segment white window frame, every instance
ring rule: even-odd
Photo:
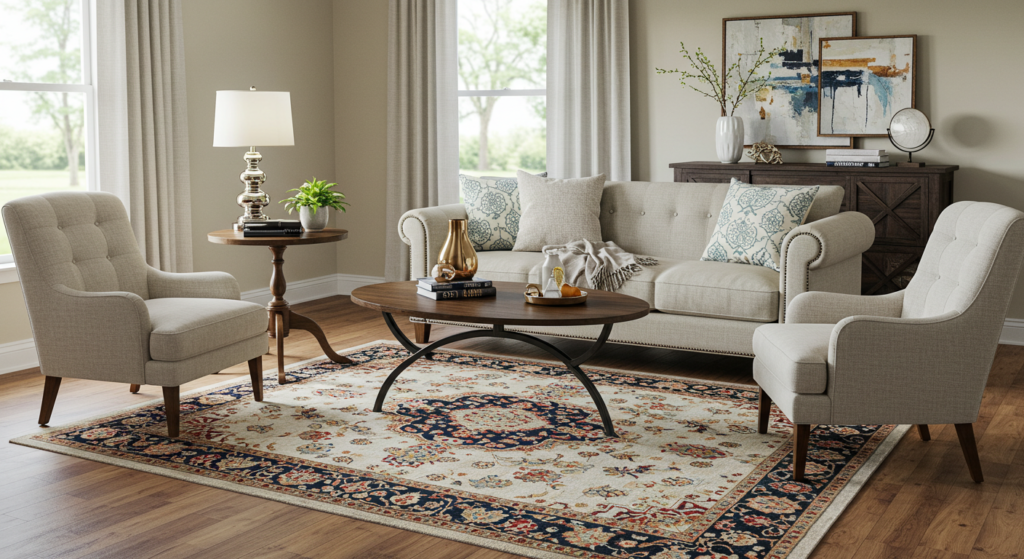
[[[68,84],[56,84],[4,81],[0,81],[0,91],[53,92],[73,92],[85,94],[85,153],[87,190],[98,190],[98,170],[96,116],[97,106],[93,67],[95,61],[93,43],[94,27],[91,6],[93,0],[81,0],[81,12],[82,38],[81,53],[82,83]],[[16,267],[11,254],[0,255],[0,284],[18,281]]]

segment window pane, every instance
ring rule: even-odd
[[[460,172],[476,176],[514,176],[517,169],[538,174],[546,169],[546,98],[542,96],[504,96],[500,97],[459,97],[460,121]],[[481,115],[488,115],[487,124],[482,126]]]
[[[43,83],[82,83],[81,56],[82,39],[81,24],[82,10],[80,0],[9,0],[0,3],[0,81]]]
[[[459,88],[463,90],[537,89],[546,88],[546,28],[547,4],[545,0],[458,0],[459,27],[458,62]]]
[[[84,93],[0,91],[0,205],[20,197],[61,190],[86,190],[84,133]],[[5,230],[0,227],[0,262],[9,261],[10,248]]]

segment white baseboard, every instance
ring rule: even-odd
[[[1013,345],[1024,345],[1024,319],[1007,318],[1004,323],[1000,338],[1000,344]]]
[[[0,344],[0,374],[10,373],[27,369],[38,366],[38,361],[33,338],[17,341],[5,344]]]
[[[326,276],[296,281],[288,283],[285,298],[291,303],[299,303],[339,295],[349,295],[355,289],[361,286],[385,282],[383,277],[344,274],[332,274]],[[34,341],[32,338],[0,345],[0,374],[19,371],[39,366]],[[241,300],[266,305],[272,297],[269,288],[241,292]]]

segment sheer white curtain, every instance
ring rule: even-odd
[[[609,180],[631,180],[629,47],[628,28],[628,0],[551,0],[548,4],[547,123],[547,166],[550,176],[561,178],[587,177],[605,173]]]
[[[192,270],[191,217],[187,114],[181,0],[102,0],[93,3],[96,24],[94,77],[97,88],[97,123],[100,189],[118,195],[127,207],[136,238],[148,264],[166,271],[187,272]]]
[[[459,197],[458,178],[457,31],[457,0],[391,0],[389,9],[388,92],[386,264],[385,276],[388,281],[409,280],[410,267],[408,247],[401,241],[397,227],[402,214],[410,209],[456,203]]]

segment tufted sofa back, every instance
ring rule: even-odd
[[[903,314],[904,318],[925,318],[952,312],[964,313],[974,305],[972,315],[988,319],[976,326],[983,328],[997,328],[1001,327],[1024,254],[1024,213],[998,204],[979,202],[957,202],[942,212],[930,237],[916,272],[904,293]]]
[[[133,293],[148,300],[147,268],[139,249],[125,209],[120,199],[111,194],[96,192],[56,192],[17,199],[4,205],[2,213],[25,294],[30,308],[38,304],[45,307],[48,288],[60,285],[79,291],[94,292],[120,291]]]
[[[615,242],[627,251],[638,254],[683,260],[695,260],[699,259],[712,235],[730,184],[698,183],[609,182],[605,186],[602,198],[600,219],[603,239]],[[846,190],[840,186],[822,185],[819,190],[806,221],[810,222],[834,215],[839,212]]]

